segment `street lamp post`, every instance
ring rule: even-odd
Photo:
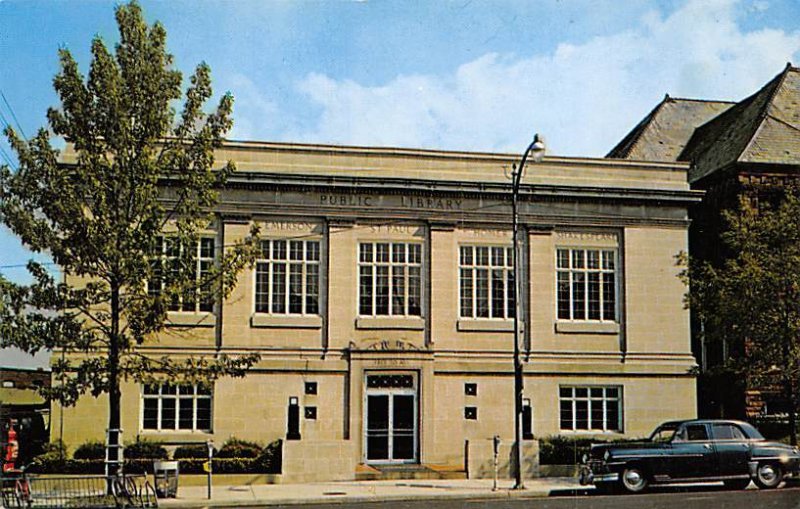
[[[529,155],[533,162],[540,162],[544,156],[545,146],[543,139],[536,133],[533,140],[524,152],[519,167],[513,166],[512,171],[512,230],[514,283],[513,288],[513,295],[515,310],[513,320],[514,350],[514,379],[515,397],[514,404],[515,426],[515,453],[516,457],[514,489],[524,489],[522,466],[522,429],[523,407],[523,368],[520,353],[520,317],[522,310],[522,305],[520,297],[523,293],[521,290],[523,282],[520,254],[518,204],[521,180]]]

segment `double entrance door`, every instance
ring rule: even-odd
[[[412,374],[367,374],[366,379],[365,402],[365,460],[370,463],[413,463],[418,461],[418,394],[416,384],[416,377]]]

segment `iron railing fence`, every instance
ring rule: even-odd
[[[114,476],[108,477],[100,475],[66,476],[42,476],[23,474],[14,478],[2,478],[0,483],[2,494],[2,507],[10,509],[49,509],[78,508],[101,509],[141,508],[157,508],[157,501],[155,491],[145,476]]]

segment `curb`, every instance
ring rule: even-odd
[[[474,501],[505,499],[527,499],[540,498],[549,496],[551,490],[543,491],[530,491],[524,490],[518,491],[506,489],[495,492],[422,494],[416,495],[399,494],[369,495],[341,495],[319,496],[304,498],[261,499],[257,500],[184,500],[175,499],[168,501],[162,501],[159,505],[164,508],[184,509],[250,507],[285,505],[337,504],[370,503],[388,501],[398,502],[407,501],[457,500],[476,500]]]

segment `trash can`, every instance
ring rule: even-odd
[[[154,467],[155,489],[158,498],[175,498],[177,495],[179,471],[179,461],[154,461]]]

